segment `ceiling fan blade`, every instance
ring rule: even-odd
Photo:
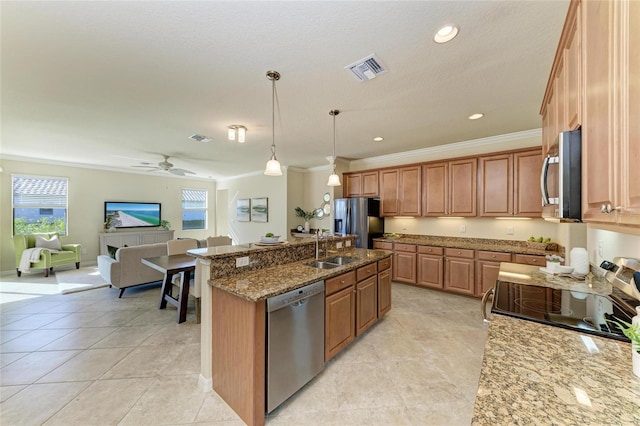
[[[178,168],[173,168],[170,170],[168,170],[172,173],[176,174],[181,173],[182,176],[184,176],[184,174],[193,174],[195,175],[196,173],[189,170]]]
[[[175,175],[181,176],[185,176],[185,173],[180,169],[171,169],[167,171]]]
[[[139,168],[144,168],[159,169],[159,167],[150,165],[135,165],[130,167]]]

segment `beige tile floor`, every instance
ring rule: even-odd
[[[118,300],[118,290],[105,288],[64,295],[36,295],[26,300],[15,300],[14,295],[0,294],[0,425],[190,425],[243,425],[242,421],[214,392],[204,393],[198,389],[200,326],[194,323],[192,302],[187,323],[177,324],[175,310],[157,310],[160,287],[153,285],[130,289]],[[468,425],[471,420],[486,333],[480,317],[478,300],[393,283],[393,308],[382,320],[326,365],[324,371],[269,416],[267,425]],[[35,275],[22,277],[27,281],[47,282]]]

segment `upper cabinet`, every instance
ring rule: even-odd
[[[370,171],[351,173],[343,173],[344,189],[344,197],[376,197],[379,195],[378,170]]]
[[[391,169],[387,169],[379,171],[380,182],[381,216],[419,216],[421,212],[421,166],[417,165]]]
[[[535,149],[519,152],[498,154],[479,158],[478,173],[479,177],[478,188],[478,215],[490,217],[541,217],[541,196],[539,179],[542,162],[541,149]]]
[[[422,166],[422,216],[476,216],[476,208],[477,158],[465,158],[446,162],[430,163]]]
[[[542,106],[543,147],[551,145],[559,131],[582,128],[583,222],[600,222],[623,226],[640,226],[640,169],[637,165],[640,158],[640,62],[640,2],[633,0],[608,1],[604,0],[572,0],[570,5]]]

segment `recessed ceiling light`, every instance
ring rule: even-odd
[[[385,139],[382,137],[374,137],[373,140],[377,142],[383,141]]]
[[[458,28],[453,25],[445,25],[438,30],[434,36],[434,41],[437,43],[445,43],[451,40],[457,36],[458,32]]]
[[[471,120],[476,120],[481,118],[485,115],[482,113],[477,113],[470,115],[468,118]]]
[[[197,134],[194,134],[192,135],[188,138],[198,142],[207,143],[211,141],[212,139],[212,138],[205,136]]]

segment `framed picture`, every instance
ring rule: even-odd
[[[251,221],[258,222],[268,222],[268,197],[264,197],[260,198],[251,198]]]
[[[246,222],[250,221],[251,217],[251,199],[237,199],[237,220],[241,222]]]

